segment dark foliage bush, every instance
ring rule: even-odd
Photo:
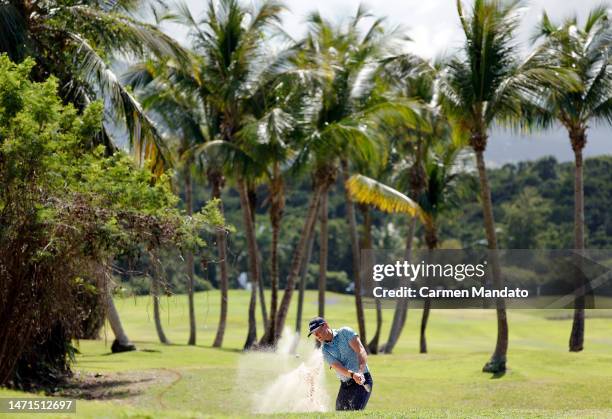
[[[192,248],[202,244],[196,233],[209,222],[220,227],[222,219],[214,202],[187,219],[176,208],[177,197],[172,194],[167,176],[155,179],[149,170],[136,168],[130,157],[121,152],[110,154],[102,146],[95,147],[95,138],[100,129],[102,106],[98,103],[91,104],[80,116],[72,106],[64,106],[57,95],[57,83],[53,78],[41,84],[30,81],[29,76],[33,63],[30,59],[17,65],[0,55],[0,384],[27,389],[39,386],[51,386],[70,372],[70,360],[73,353],[72,338],[95,335],[104,316],[103,301],[111,276],[110,261],[116,255],[139,246],[151,249],[165,247]]]

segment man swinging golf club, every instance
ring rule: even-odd
[[[367,353],[359,338],[358,334],[348,327],[344,327],[337,329],[331,329],[325,320],[319,316],[309,322],[309,337],[312,333],[318,341],[322,343],[322,353],[326,362],[335,369],[338,377],[341,381],[339,392],[336,401],[336,410],[364,410],[370,397],[373,382],[367,364]]]

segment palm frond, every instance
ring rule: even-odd
[[[375,162],[381,158],[379,151],[381,145],[380,141],[366,124],[358,120],[347,119],[329,125],[321,132],[321,137],[324,142],[320,145],[329,149],[323,152],[330,152],[336,155],[348,153],[354,159]]]
[[[4,52],[14,61],[20,61],[26,56],[25,45],[28,39],[26,24],[14,4],[2,2],[0,5],[0,53]]]
[[[588,16],[583,29],[586,34],[590,34],[595,27],[608,19],[608,6],[601,4],[591,9]]]
[[[252,154],[250,154],[244,146],[227,141],[221,140],[213,140],[196,147],[194,151],[195,156],[210,162],[223,165],[226,172],[232,174],[232,177],[259,178],[265,170],[263,163],[254,159]]]
[[[77,64],[77,70],[83,79],[96,90],[100,97],[109,101],[111,112],[120,120],[124,120],[128,130],[130,144],[137,159],[142,165],[144,161],[150,161],[151,169],[155,174],[160,175],[171,163],[166,147],[154,124],[144,112],[136,99],[119,82],[117,78],[103,60],[85,39],[74,33],[67,33],[75,48],[75,60]]]
[[[380,210],[391,213],[403,213],[412,216],[418,216],[424,224],[429,222],[430,218],[420,207],[417,203],[402,193],[386,185],[371,178],[358,174],[351,176],[346,183],[346,187],[355,201],[361,203],[374,206]]]
[[[531,42],[534,43],[538,40],[542,38],[549,37],[558,30],[554,25],[545,10],[541,16],[539,21],[536,25],[534,30],[530,38]]]
[[[143,23],[124,14],[109,12],[81,5],[76,5],[70,7],[62,8],[59,13],[65,15],[60,21],[62,26],[68,24],[68,28],[71,32],[79,34],[87,33],[89,39],[95,39],[97,48],[102,48],[108,53],[122,53],[126,55],[133,55],[142,56],[151,53],[158,57],[166,58],[170,57],[179,62],[188,62],[189,52],[181,46],[171,37],[167,35],[154,25]],[[65,28],[61,27],[57,29],[63,30]]]
[[[583,26],[579,27],[577,17],[572,17],[559,26],[547,21],[548,30],[542,32],[544,41],[540,48],[545,50],[542,55],[553,66],[560,67],[555,72],[561,76],[557,81],[549,81],[536,103],[541,109],[540,114],[547,113],[561,122],[567,129],[585,129],[590,118],[608,120],[607,104],[612,96],[612,61],[610,57],[610,48],[612,44],[612,28],[608,19],[608,11],[606,7],[600,6],[592,9]],[[578,81],[568,85],[568,72],[572,72]]]
[[[607,124],[612,125],[612,96],[605,101],[601,103],[596,107],[592,111],[592,115],[596,120],[603,121]]]
[[[149,61],[143,61],[131,65],[128,69],[121,74],[121,82],[125,85],[135,89],[142,88],[151,83],[157,76],[155,66]]]
[[[189,29],[189,36],[194,40],[196,40],[200,43],[207,42],[207,36],[200,26],[198,22],[191,12],[188,5],[185,1],[181,0],[176,2],[172,11],[165,13],[161,18],[162,21],[169,21],[180,24]]]
[[[373,41],[375,38],[377,36],[384,33],[383,23],[385,23],[386,19],[385,17],[378,17],[370,26],[370,27],[364,36],[361,42],[362,45],[365,45]]]
[[[258,7],[250,12],[251,16],[251,19],[249,31],[262,31],[274,25],[280,25],[281,21],[280,17],[280,13],[287,10],[285,5],[281,1],[271,0],[267,0]]]

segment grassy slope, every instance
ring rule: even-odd
[[[432,312],[428,337],[430,354],[417,354],[420,311],[412,309],[409,313],[405,331],[392,356],[370,356],[369,363],[375,381],[373,395],[368,406],[369,414],[394,416],[405,415],[424,417],[496,416],[500,414],[510,417],[538,416],[593,417],[612,416],[612,337],[609,318],[587,319],[585,352],[577,354],[566,352],[570,321],[548,320],[544,311],[515,310],[509,313],[510,329],[509,372],[499,379],[479,371],[492,351],[495,338],[495,311],[441,310]],[[231,291],[230,296],[230,312],[224,350],[210,348],[216,327],[219,303],[217,292],[200,293],[196,296],[199,347],[184,346],[188,333],[186,296],[177,296],[163,300],[165,331],[174,346],[158,345],[152,317],[152,306],[148,298],[124,299],[117,302],[127,333],[143,351],[108,356],[111,340],[81,341],[77,369],[83,373],[94,372],[109,374],[155,369],[168,378],[161,384],[150,386],[140,394],[117,401],[78,401],[78,417],[136,417],[147,416],[188,417],[200,415],[249,415],[251,404],[251,394],[275,376],[267,371],[275,361],[269,356],[263,355],[255,360],[241,355],[240,349],[245,339],[248,295],[245,291]],[[356,328],[353,299],[349,296],[329,294],[326,314],[332,326],[348,325]],[[307,292],[304,319],[316,314],[316,293]],[[327,372],[327,385],[333,401],[337,385],[334,374]],[[368,309],[368,333],[373,334],[374,312]],[[382,336],[386,338],[392,310],[384,310],[386,326]],[[294,326],[295,300],[287,324]],[[18,394],[0,389],[0,397]],[[589,315],[603,314],[592,310]]]

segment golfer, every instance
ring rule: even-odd
[[[309,337],[312,333],[318,341],[322,343],[322,351],[325,361],[336,370],[337,375],[341,382],[339,391],[336,401],[336,410],[363,410],[366,406],[370,396],[373,383],[367,364],[367,353],[358,336],[351,328],[347,327],[332,330],[322,317],[316,317],[309,322]]]

